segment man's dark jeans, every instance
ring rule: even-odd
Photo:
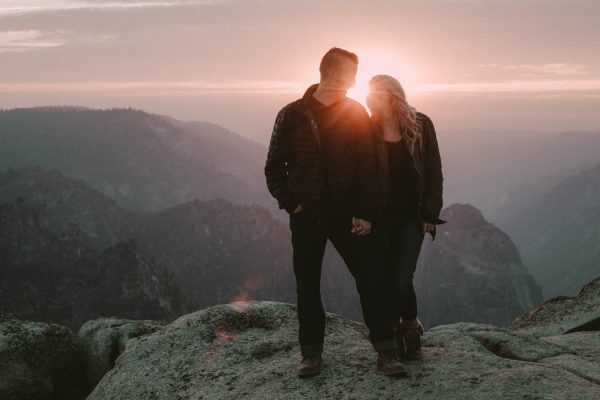
[[[302,356],[318,355],[323,351],[325,324],[325,315],[320,292],[321,269],[327,240],[330,240],[344,261],[355,280],[360,297],[364,320],[370,332],[369,338],[377,352],[397,348],[390,321],[386,314],[382,287],[385,285],[383,271],[374,261],[373,248],[373,239],[371,235],[359,236],[350,232],[352,225],[351,218],[325,218],[302,211],[290,215],[290,227],[292,234],[293,262],[296,279],[299,328],[299,338]]]
[[[384,266],[387,276],[387,311],[390,319],[398,320],[400,317],[405,320],[417,318],[417,300],[413,284],[413,278],[424,237],[421,221],[417,218],[401,218],[388,214],[384,214],[385,216],[373,230],[377,248],[376,252],[380,265]]]

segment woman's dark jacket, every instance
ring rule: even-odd
[[[356,217],[373,222],[377,211],[377,163],[374,134],[369,117],[365,109],[357,102],[348,98],[341,101],[337,108],[340,117],[336,119],[336,134],[332,137],[328,137],[327,146],[323,149],[318,128],[307,101],[319,85],[315,84],[308,88],[303,97],[283,107],[277,115],[272,134],[264,171],[269,192],[277,199],[280,208],[290,212],[301,204],[306,213],[350,217]]]
[[[417,210],[420,220],[433,224],[442,224],[446,222],[440,219],[439,215],[443,205],[443,177],[440,153],[433,123],[427,115],[417,112],[417,122],[421,125],[422,139],[417,141],[415,152],[412,158],[415,169],[419,177],[417,182],[418,204]],[[373,128],[375,133],[379,176],[379,211],[387,204],[389,189],[389,172],[387,148],[382,132],[378,125],[373,122]],[[382,212],[377,218],[383,218]]]

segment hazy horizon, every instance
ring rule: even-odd
[[[411,104],[432,117],[439,131],[479,130],[544,131],[598,130],[600,126],[600,60],[595,37],[600,37],[600,3],[593,1],[507,1],[431,0],[420,2],[363,1],[295,2],[290,1],[172,0],[166,1],[0,0],[0,109],[49,105],[73,105],[97,108],[132,107],[185,120],[210,121],[263,143],[268,139],[277,109],[302,95],[306,87],[318,79],[318,63],[323,53],[332,46],[344,47],[359,54],[359,87],[351,94],[362,101],[365,81],[374,74],[387,73],[396,76],[406,87]]]

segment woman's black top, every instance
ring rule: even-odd
[[[417,185],[418,175],[413,163],[412,157],[409,152],[408,146],[405,139],[395,142],[386,141],[389,164],[389,194],[387,206],[386,208],[389,214],[408,219],[418,217],[417,207],[418,201]]]

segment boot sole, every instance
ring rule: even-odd
[[[423,359],[423,355],[406,355],[404,359],[407,360],[416,361],[421,360]]]
[[[408,375],[408,371],[404,370],[400,371],[389,371],[383,370],[383,369],[378,367],[379,370],[386,376],[390,376],[403,377]]]
[[[318,375],[322,372],[319,369],[319,371],[301,372],[297,373],[298,377],[302,378],[309,377],[313,376]]]
[[[298,377],[302,378],[307,377],[314,376],[320,374],[322,370],[322,363],[320,363],[317,368],[313,370],[299,371],[297,373]]]

